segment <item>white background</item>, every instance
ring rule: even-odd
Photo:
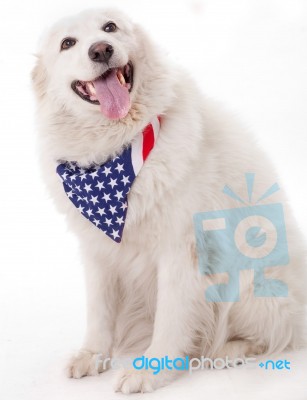
[[[73,236],[66,230],[64,218],[56,213],[40,179],[35,141],[34,106],[29,77],[39,36],[46,27],[58,18],[85,8],[104,5],[105,1],[55,0],[46,2],[37,0],[26,1],[4,0],[1,4],[0,36],[1,40],[0,63],[1,74],[0,195],[1,246],[0,259],[0,399],[118,399],[123,397],[112,392],[112,371],[95,378],[85,378],[79,381],[66,379],[63,372],[67,356],[79,347],[84,330],[85,322],[83,275],[77,252],[77,244]],[[288,193],[296,217],[304,232],[307,219],[307,180],[307,0],[162,0],[117,1],[111,2],[126,10],[147,28],[158,44],[169,50],[173,58],[185,66],[199,83],[205,93],[221,101],[236,113],[257,136],[274,161],[280,174],[280,186]],[[187,376],[168,387],[147,397],[161,399],[185,398],[204,399],[280,399],[307,400],[307,351],[282,355],[292,363],[291,371],[214,371],[200,372],[191,377]]]

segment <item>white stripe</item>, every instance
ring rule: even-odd
[[[131,150],[131,154],[132,164],[134,171],[136,177],[138,174],[143,164],[143,132],[139,133],[135,139],[132,143]]]
[[[151,122],[153,128],[154,136],[154,140],[156,141],[160,128],[160,123],[158,117],[155,117]]]

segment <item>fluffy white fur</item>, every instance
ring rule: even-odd
[[[129,354],[156,357],[167,355],[175,357],[186,355],[215,357],[222,356],[237,356],[277,352],[301,346],[304,338],[303,317],[306,287],[304,277],[306,266],[301,235],[296,227],[282,190],[263,203],[280,202],[284,205],[290,256],[289,266],[268,268],[266,276],[280,279],[289,286],[289,296],[284,298],[255,298],[253,292],[253,272],[243,271],[240,278],[241,300],[235,303],[210,303],[205,300],[204,289],[219,279],[227,279],[227,274],[220,276],[204,276],[199,273],[192,218],[195,212],[235,208],[239,204],[221,192],[226,183],[244,198],[246,192],[244,173],[256,172],[256,195],[261,195],[277,178],[272,166],[247,132],[219,106],[204,97],[193,80],[178,67],[170,66],[164,55],[155,47],[143,30],[126,16],[114,10],[90,10],[55,24],[43,41],[33,73],[33,81],[38,103],[38,114],[41,148],[41,158],[49,188],[59,210],[67,215],[68,224],[79,238],[82,258],[85,267],[88,303],[87,333],[80,351],[69,363],[69,375],[75,378],[98,373],[95,362],[98,352],[104,356]],[[161,131],[157,143],[136,180],[129,195],[129,206],[122,244],[115,243],[81,215],[68,199],[55,172],[58,160],[77,161],[81,167],[103,162],[112,155],[120,151],[156,115],[162,115]],[[106,39],[115,49],[115,61],[123,66],[130,59],[134,65],[134,87],[131,94],[132,108],[123,120],[109,121],[101,114],[99,107],[83,101],[70,88],[73,79],[91,80],[103,72],[100,64],[91,62],[87,53],[91,43]],[[152,390],[176,377],[174,372],[153,375],[145,371],[121,370],[115,389],[127,393]],[[66,51],[59,52],[61,40],[69,35],[79,40],[74,47]],[[112,19],[121,29],[111,34],[101,31],[102,25]]]

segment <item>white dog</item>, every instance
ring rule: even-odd
[[[303,317],[306,288],[304,278],[305,265],[303,242],[281,190],[258,204],[265,205],[281,203],[284,210],[289,259],[288,264],[281,259],[267,265],[265,276],[254,270],[253,264],[237,265],[227,252],[226,238],[217,243],[214,238],[198,232],[196,241],[193,217],[196,213],[234,209],[244,220],[246,207],[233,197],[221,193],[226,184],[243,200],[247,199],[245,176],[255,177],[254,199],[258,199],[277,180],[273,168],[246,131],[219,107],[202,96],[195,82],[181,69],[170,65],[139,26],[132,23],[128,17],[114,10],[91,10],[61,21],[54,26],[43,41],[33,73],[34,88],[37,98],[42,160],[46,179],[59,210],[67,215],[68,224],[78,236],[86,275],[88,306],[87,332],[82,348],[69,364],[70,377],[78,378],[102,372],[97,358],[119,355],[143,355],[147,357],[181,357],[186,356],[237,357],[276,352],[301,346],[304,338]],[[148,370],[121,369],[115,389],[124,393],[153,390],[171,380],[175,375],[174,369],[155,375]],[[207,289],[221,282],[228,284],[216,292],[216,298],[207,298]],[[243,269],[238,278],[240,290],[229,283],[238,267]],[[199,261],[207,258],[207,274],[200,273]],[[218,270],[214,268],[228,259],[230,269]],[[275,231],[269,224],[266,228],[266,235],[273,240]],[[264,221],[255,214],[249,228]],[[236,245],[244,252],[244,241]],[[260,253],[253,258],[260,259],[265,255]],[[241,235],[248,226],[239,228]],[[270,244],[262,246],[265,253]],[[287,247],[284,238],[282,252]]]

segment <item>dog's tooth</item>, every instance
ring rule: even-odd
[[[94,86],[92,82],[87,82],[86,85],[86,87],[89,93],[94,96],[96,95],[96,91]]]
[[[120,72],[122,71],[118,71],[117,76],[120,82],[123,86],[127,83],[126,82],[122,73]]]

